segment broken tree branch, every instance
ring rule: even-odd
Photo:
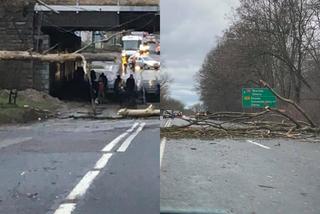
[[[295,124],[296,126],[296,128],[300,128],[301,126],[298,122],[288,115],[278,109],[267,107],[265,108],[271,111],[275,112],[285,117]]]
[[[274,89],[269,86],[269,84],[262,80],[260,80],[260,82],[263,86],[268,88],[277,98],[283,101],[292,105],[300,112],[313,128],[317,126],[315,124],[307,114],[298,104],[291,100],[283,97],[278,94]]]

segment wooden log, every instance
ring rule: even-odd
[[[145,117],[156,116],[160,116],[160,109],[154,109],[152,105],[151,104],[148,108],[144,109],[129,109],[125,108],[121,109],[118,111],[118,115],[124,116],[127,117]]]
[[[16,60],[25,61],[32,60],[48,62],[56,62],[77,61],[82,61],[85,57],[86,61],[112,61],[116,60],[117,56],[117,54],[107,53],[81,53],[83,54],[75,53],[51,54],[42,54],[34,52],[20,51],[0,51],[0,60]]]

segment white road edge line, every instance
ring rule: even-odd
[[[248,142],[261,147],[267,149],[272,149],[270,147],[262,145],[262,144],[255,142],[251,140],[247,140],[247,142]]]
[[[125,152],[126,150],[129,146],[132,141],[139,133],[140,132],[141,132],[146,123],[141,123],[138,129],[129,136],[118,149],[117,152]]]
[[[94,169],[96,170],[100,170],[104,168],[108,162],[112,155],[111,153],[106,153],[108,154],[103,154],[101,158],[96,162]]]
[[[165,136],[164,139],[163,137],[160,143],[160,169],[161,167],[162,161],[165,148],[166,140]]]
[[[87,190],[90,186],[93,181],[98,175],[100,172],[101,171],[88,171],[87,173],[73,189],[69,194],[66,199],[69,200],[74,200],[79,198],[85,194]]]
[[[116,138],[104,147],[101,151],[104,152],[110,152],[120,141],[135,129],[139,124],[137,121],[136,123],[134,123],[132,127],[122,134]]]
[[[32,137],[18,137],[20,138],[15,138],[5,139],[1,141],[0,142],[0,149],[8,146],[16,144],[23,143],[27,141],[29,141],[33,139]]]
[[[55,214],[71,214],[75,208],[76,207],[76,203],[63,203],[65,204],[61,204],[58,209],[53,213]]]

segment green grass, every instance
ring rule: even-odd
[[[0,124],[21,123],[25,123],[37,120],[40,116],[40,118],[44,118],[45,117],[47,113],[40,111],[42,110],[46,110],[51,111],[55,110],[58,106],[58,104],[54,104],[49,102],[41,101],[37,102],[30,100],[25,99],[24,97],[18,96],[17,99],[16,105],[12,104],[8,104],[8,96],[4,95],[0,95]],[[34,108],[41,110],[39,111],[35,110]],[[23,106],[27,105],[30,107],[25,107]]]
[[[44,110],[48,110],[51,111],[56,109],[59,105],[57,104],[47,102],[43,101],[36,102],[32,100],[28,100],[23,97],[19,97],[19,94],[16,101],[16,107],[20,107],[22,108],[26,105],[30,106],[31,107],[40,109]],[[8,104],[8,97],[6,96],[0,96],[0,106],[5,107],[14,107],[14,105],[12,105]]]

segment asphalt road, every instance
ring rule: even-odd
[[[124,214],[159,213],[159,120],[130,120],[108,121],[73,120],[54,120],[31,125],[0,127],[0,213],[21,214],[66,214],[70,213],[81,214],[93,213],[98,214],[110,213],[115,214]]]
[[[320,214],[320,143],[311,143],[294,140],[275,139],[271,140],[241,139],[242,140],[220,139],[210,141],[183,139],[176,140],[162,139],[161,148],[161,176],[160,183],[161,187],[160,202],[161,209],[172,210],[214,210],[218,213],[268,214],[272,213],[279,214],[289,213],[294,214]],[[171,120],[170,124],[181,124],[181,120]],[[168,125],[167,121],[161,121],[162,126]]]

